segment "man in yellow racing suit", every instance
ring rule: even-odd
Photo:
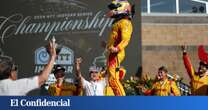
[[[183,59],[185,67],[189,76],[191,80],[191,89],[192,95],[208,95],[208,55],[205,51],[204,47],[203,46],[199,46],[198,49],[198,54],[200,61],[199,65],[198,72],[196,72],[192,65],[189,57],[186,51],[186,50],[185,46],[182,47],[183,51]]]
[[[49,88],[48,91],[49,95],[54,96],[74,96],[81,95],[82,87],[80,85],[76,85],[65,81],[65,68],[61,67],[63,66],[57,65],[55,67],[54,73],[53,71],[55,77],[57,81],[54,83],[50,85],[49,84]]]
[[[153,85],[151,89],[147,89],[146,91],[143,87],[143,91],[145,95],[149,95],[164,96],[168,96],[172,95],[174,96],[178,96],[182,95],[180,93],[180,91],[177,86],[174,80],[169,80],[167,77],[167,73],[168,73],[167,69],[163,66],[158,69],[158,73],[156,78],[156,82]]]
[[[124,60],[125,56],[125,49],[129,42],[131,38],[133,28],[132,30],[132,27],[131,18],[129,17],[131,9],[130,7],[131,7],[127,0],[113,0],[111,4],[109,5],[108,6],[110,10],[107,15],[110,17],[115,19],[115,20],[112,26],[112,30],[106,47],[108,52],[107,67],[107,71],[109,75],[109,84],[110,86],[113,90],[115,95],[118,96],[125,96],[125,92],[121,83],[119,80],[119,71],[120,63]]]

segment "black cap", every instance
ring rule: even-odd
[[[54,68],[53,74],[54,73],[55,75],[58,71],[63,70],[61,71],[65,72],[65,68],[60,65],[56,65]]]

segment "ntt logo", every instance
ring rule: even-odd
[[[71,105],[70,99],[62,99],[54,101],[53,100],[41,99],[32,100],[24,99],[10,99],[10,106],[13,107],[52,107],[50,106],[55,107],[70,107]]]

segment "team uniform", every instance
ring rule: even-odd
[[[201,77],[200,75],[197,75],[195,70],[192,65],[189,57],[187,53],[183,53],[183,59],[185,67],[189,76],[191,80],[190,84],[191,83],[192,96],[193,95],[208,95],[208,75],[205,75]],[[200,60],[206,62],[206,59],[207,55],[203,53],[205,53],[203,46],[200,46],[199,49],[199,56]]]
[[[48,91],[48,93],[52,96],[75,96],[80,95],[78,88],[79,90],[79,87],[78,87],[73,84],[66,82],[62,82],[64,83],[60,86],[59,86],[55,83],[50,85]]]
[[[109,83],[112,88],[115,92],[115,94],[120,96],[121,95],[125,95],[125,92],[122,85],[119,80],[119,74],[116,70],[116,68],[119,68],[121,62],[124,60],[125,56],[125,48],[128,44],[130,40],[132,32],[132,25],[130,20],[126,19],[122,19],[118,21],[112,26],[112,31],[107,46],[109,49],[112,46],[116,47],[120,50],[119,51],[118,53],[109,53],[108,60],[108,64],[107,62],[108,67],[108,71],[110,75],[109,79]]]
[[[167,80],[155,82],[153,85],[152,89],[150,90],[145,91],[144,95],[145,93],[145,95],[149,95],[164,96],[168,96],[172,95],[174,96],[178,96],[182,95],[180,93],[180,91],[177,86],[175,82],[175,81],[170,80],[166,79]]]
[[[113,1],[109,6],[111,10],[112,11],[113,11],[115,15],[114,16],[115,20],[112,26],[112,31],[111,31],[109,39],[107,43],[107,49],[114,48],[116,48],[118,51],[115,53],[108,51],[107,67],[107,71],[109,75],[109,84],[110,86],[113,90],[115,95],[118,96],[125,96],[125,92],[122,85],[120,81],[120,78],[122,78],[125,76],[119,76],[119,70],[121,62],[124,60],[125,56],[125,49],[130,41],[133,29],[131,21],[129,16],[128,15],[129,13],[127,9],[126,11],[126,6],[130,5],[129,4],[127,0],[113,0]]]

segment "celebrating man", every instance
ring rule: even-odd
[[[81,91],[82,88],[78,85],[73,84],[68,82],[66,82],[65,77],[65,68],[60,65],[56,65],[53,72],[55,77],[57,81],[49,86],[49,87],[48,91],[51,96],[75,96],[80,95]]]
[[[173,95],[176,96],[180,96],[180,91],[177,86],[175,82],[176,81],[170,80],[168,79],[167,75],[168,71],[166,67],[163,66],[158,69],[158,73],[157,73],[155,81],[151,89],[148,89],[142,88],[145,95],[150,95],[165,96]]]
[[[90,67],[89,69],[90,81],[88,81],[82,76],[81,71],[80,64],[82,63],[82,59],[81,58],[77,58],[76,61],[76,74],[78,78],[82,85],[83,89],[84,95],[89,96],[104,96],[105,94],[105,90],[104,92],[107,83],[105,79],[106,78],[100,78],[99,75],[100,69],[95,67],[95,66]]]
[[[107,16],[115,19],[113,23],[112,30],[110,34],[109,40],[108,40],[106,48],[108,52],[107,69],[107,71],[109,75],[109,84],[113,90],[115,95],[118,96],[125,96],[125,92],[121,83],[119,80],[119,71],[120,63],[124,60],[125,56],[125,49],[129,42],[132,34],[132,30],[131,15],[131,7],[128,1],[126,0],[112,0],[111,4],[107,6],[110,10],[107,14]]]
[[[0,56],[0,95],[25,95],[30,91],[39,87],[45,83],[45,82],[48,78],[49,74],[53,68],[54,63],[56,58],[56,52],[55,47],[56,49],[56,44],[51,42],[50,41],[48,50],[50,55],[50,58],[47,65],[44,68],[39,75],[29,78],[17,79],[17,67],[14,63],[14,62],[11,57],[5,56]]]
[[[208,95],[208,53],[206,53],[204,48],[203,46],[199,46],[198,49],[198,55],[200,60],[199,64],[198,71],[196,72],[192,65],[186,50],[185,46],[182,46],[183,55],[183,59],[185,67],[191,80],[191,83],[192,95]]]

